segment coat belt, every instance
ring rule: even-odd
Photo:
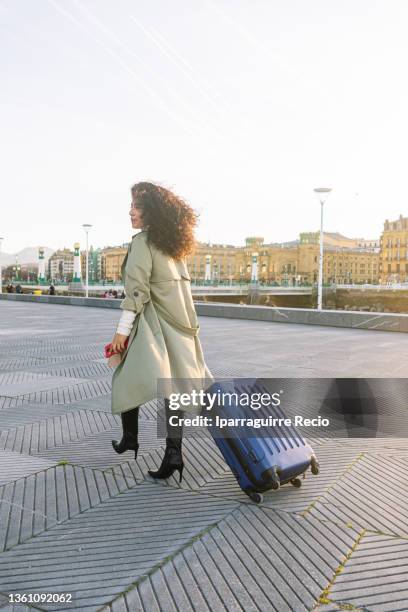
[[[166,311],[164,309],[160,304],[154,303],[154,307],[158,310],[163,319],[176,328],[192,336],[197,336],[200,328],[199,324],[197,327],[186,326],[182,324],[173,317]]]

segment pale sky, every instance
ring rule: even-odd
[[[199,240],[242,245],[246,236],[261,235],[269,242],[295,239],[301,231],[318,230],[321,214],[312,189],[323,185],[334,189],[325,207],[325,229],[354,237],[376,238],[381,234],[384,220],[408,215],[408,186],[406,180],[408,89],[406,70],[408,54],[408,2],[404,0],[46,0],[0,0],[1,46],[1,195],[0,236],[4,236],[3,251],[10,253],[39,243],[53,248],[72,247],[76,240],[85,245],[82,223],[91,223],[90,244],[101,247],[126,242],[133,233],[128,216],[131,184],[141,180],[158,181],[182,195],[201,214],[197,235]]]

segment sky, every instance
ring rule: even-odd
[[[301,231],[316,231],[320,225],[320,206],[312,189],[323,186],[333,190],[325,205],[324,228],[351,237],[379,238],[385,220],[408,215],[408,185],[406,181],[408,82],[406,78],[408,2],[399,0],[129,0],[0,0],[0,64],[1,194],[0,235],[4,238],[2,250],[10,254],[28,246],[42,245],[53,248],[72,247],[77,240],[85,247],[84,223],[92,224],[89,243],[96,247],[124,244],[135,233],[129,222],[130,185],[142,180],[156,181],[180,194],[201,215],[196,235],[198,240],[241,245],[247,236],[263,236],[267,243],[296,239]]]

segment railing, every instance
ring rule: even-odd
[[[363,284],[339,284],[333,285],[334,288],[347,289],[368,289],[380,291],[381,290],[392,290],[401,289],[408,290],[408,282],[400,283],[393,283],[389,283],[381,284],[380,285],[367,283]]]
[[[221,292],[225,293],[234,292],[240,294],[246,293],[252,289],[262,292],[265,291],[300,291],[311,290],[317,287],[317,283],[298,285],[247,283],[232,282],[232,284],[219,282],[194,282],[192,279],[191,286],[193,291],[197,293],[209,292],[214,293]],[[382,290],[408,290],[408,281],[406,282],[388,282],[383,284],[361,283],[324,283],[323,288],[339,289]],[[93,281],[88,284],[89,288],[96,290],[103,290],[107,288],[122,291],[124,287],[123,283],[112,281]],[[22,287],[28,287],[41,289],[47,292],[51,283],[49,282],[40,284],[32,281],[12,281],[15,293],[16,284]],[[70,283],[54,282],[55,288],[63,288],[67,289]],[[6,288],[10,281],[3,281],[3,292],[6,293]],[[86,285],[82,283],[83,291]]]

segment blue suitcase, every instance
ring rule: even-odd
[[[248,436],[246,432],[237,432],[237,428],[225,428],[222,434],[216,426],[212,424],[208,428],[229,467],[235,476],[241,489],[257,504],[263,501],[263,492],[279,489],[281,485],[288,483],[300,488],[302,482],[299,477],[310,468],[313,475],[319,474],[319,466],[315,453],[294,426],[269,427],[262,430],[262,436]],[[210,412],[213,423],[217,415],[221,418],[266,418],[270,416],[277,418],[286,418],[280,406],[261,407],[256,413],[248,407],[236,402],[228,406],[216,404]],[[206,393],[266,393],[270,395],[269,390],[256,379],[235,379],[228,382],[215,382]]]

